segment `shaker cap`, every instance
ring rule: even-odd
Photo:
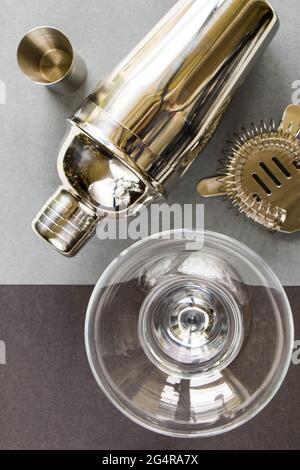
[[[84,243],[94,234],[98,222],[100,218],[96,212],[78,197],[62,187],[61,186],[36,217],[32,224],[34,231],[42,238],[53,246],[57,251],[66,256],[70,257],[76,254]]]

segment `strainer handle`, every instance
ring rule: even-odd
[[[197,190],[199,194],[203,197],[210,197],[221,196],[226,194],[223,189],[224,183],[223,176],[217,176],[215,177],[207,178],[200,181],[197,187]]]

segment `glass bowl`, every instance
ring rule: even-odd
[[[85,339],[88,358],[93,373],[102,390],[120,411],[135,422],[152,431],[177,437],[199,437],[212,436],[234,429],[251,419],[268,404],[280,387],[289,368],[293,349],[293,319],[288,299],[278,279],[265,262],[255,253],[239,242],[216,233],[182,230],[155,235],[135,244],[114,260],[102,275],[93,293],[88,307],[85,330]]]

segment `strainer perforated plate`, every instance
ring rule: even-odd
[[[245,213],[247,217],[263,225],[271,231],[281,231],[291,233],[300,230],[300,142],[298,138],[300,131],[300,106],[290,105],[285,111],[282,121],[278,128],[273,120],[267,125],[262,121],[259,127],[252,123],[250,130],[242,129],[242,133],[234,136],[234,142],[230,142],[230,148],[224,152],[226,157],[223,161],[223,169],[220,176],[199,181],[198,190],[199,194],[205,197],[223,195],[231,200],[240,213]]]

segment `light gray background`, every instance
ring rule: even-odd
[[[129,242],[107,241],[102,243],[95,237],[74,260],[65,259],[50,249],[33,234],[30,227],[31,219],[59,185],[56,167],[57,150],[64,133],[65,119],[75,111],[86,94],[100,81],[175,2],[173,0],[0,0],[1,41],[0,50],[0,79],[7,84],[7,105],[0,105],[1,205],[0,220],[1,259],[0,284],[93,284],[107,265]],[[272,3],[277,10],[281,19],[281,29],[271,46],[254,70],[232,104],[222,125],[211,143],[170,197],[172,202],[189,203],[202,203],[195,190],[198,179],[215,173],[217,162],[226,141],[234,131],[254,120],[275,118],[279,119],[285,106],[291,102],[292,82],[300,78],[299,61],[300,40],[299,35],[300,0],[273,0]],[[63,99],[35,86],[24,78],[17,68],[16,53],[18,42],[29,29],[44,24],[52,25],[62,29],[70,38],[74,46],[86,60],[89,72],[88,82],[82,90],[72,97]],[[300,285],[300,236],[272,235],[260,227],[249,224],[242,215],[238,220],[232,211],[227,210],[226,204],[217,199],[206,202],[206,229],[222,232],[243,241],[260,254],[278,274],[282,282],[287,285]]]

